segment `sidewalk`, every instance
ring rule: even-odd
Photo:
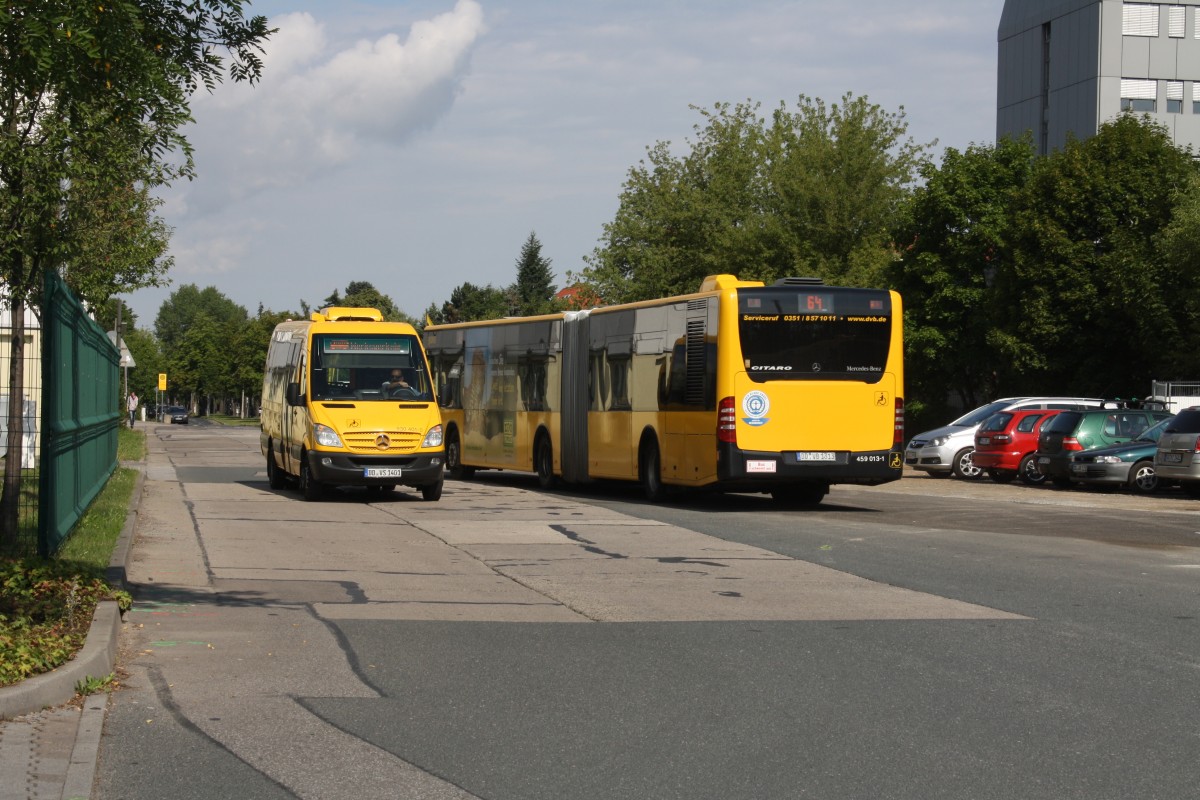
[[[121,620],[116,602],[106,601],[97,608],[84,647],[74,659],[53,672],[31,678],[15,686],[0,688],[0,800],[79,800],[90,797],[109,695],[103,692],[85,697],[80,705],[67,705],[75,696],[75,685],[86,678],[106,676],[114,671]],[[126,564],[130,553],[145,476],[143,467],[131,496],[129,510],[105,578],[112,586],[125,588]]]

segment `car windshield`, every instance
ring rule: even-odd
[[[1163,420],[1148,428],[1139,435],[1135,440],[1139,442],[1158,442],[1165,428],[1175,418],[1171,417]]]
[[[953,427],[974,427],[990,417],[993,414],[1006,408],[1010,403],[1007,401],[995,401],[984,406],[978,408],[961,417],[950,424]]]
[[[378,401],[407,400],[429,401],[434,398],[417,337],[407,334],[314,334],[310,370],[311,397],[315,400],[355,400]]]

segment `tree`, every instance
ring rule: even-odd
[[[211,88],[224,75],[224,63],[216,51],[224,48],[232,56],[228,72],[236,80],[256,80],[262,67],[258,52],[269,33],[264,17],[244,18],[241,0],[211,0],[202,4],[181,0],[59,0],[53,3],[14,0],[0,7],[0,51],[4,66],[0,73],[0,275],[15,323],[11,345],[10,391],[23,393],[24,307],[38,295],[44,270],[66,268],[68,282],[80,289],[85,300],[103,301],[118,287],[129,289],[154,284],[166,266],[157,260],[165,251],[166,228],[150,214],[155,204],[146,190],[192,172],[191,148],[180,130],[190,119],[187,97],[201,85]],[[19,459],[6,459],[2,524],[5,539],[16,535]],[[12,403],[8,421],[9,441],[20,441],[23,426],[19,403]],[[166,161],[173,151],[183,156],[177,164]]]
[[[498,289],[490,285],[479,287],[468,282],[462,284],[454,289],[449,300],[439,309],[431,305],[425,315],[436,324],[452,323],[479,320],[497,319],[510,315],[516,303],[516,298],[510,290]]]
[[[180,346],[191,328],[203,321],[210,321],[220,325],[228,325],[236,327],[247,320],[247,313],[245,308],[235,303],[214,287],[207,287],[202,290],[196,284],[185,284],[172,293],[160,308],[155,320],[155,332],[165,352],[170,356],[173,350]]]
[[[924,414],[943,419],[947,413],[945,400],[954,394],[963,408],[977,407],[1000,391],[994,371],[1000,354],[990,341],[995,327],[1010,310],[999,304],[993,284],[1003,264],[1011,263],[1014,217],[1037,158],[1030,139],[1019,140],[1003,139],[995,145],[971,145],[964,153],[947,147],[939,166],[927,163],[922,170],[922,185],[911,193],[895,235],[897,258],[888,269],[888,283],[901,292],[905,306],[906,378],[910,417]]]
[[[392,299],[375,288],[372,283],[364,281],[352,281],[345,287],[345,297],[341,296],[336,289],[324,302],[323,307],[336,306],[375,308],[381,312],[387,321],[402,321],[412,323],[412,319],[398,309]]]
[[[1154,377],[1177,362],[1168,343],[1186,339],[1189,304],[1194,307],[1198,286],[1196,261],[1165,261],[1164,243],[1181,230],[1170,225],[1188,218],[1176,212],[1181,199],[1194,197],[1197,168],[1189,152],[1174,145],[1163,126],[1127,113],[1101,126],[1097,134],[1085,140],[1069,140],[1065,148],[1037,162],[1014,222],[1013,258],[997,274],[997,306],[1007,310],[993,337],[1002,384],[1018,389],[1033,387],[1111,397],[1144,393]]]
[[[288,319],[296,319],[299,315],[292,312],[273,312],[260,307],[256,316],[243,323],[235,334],[229,348],[231,364],[231,389],[236,394],[240,394],[250,400],[250,404],[256,406],[261,395],[266,357],[271,335],[276,325]],[[244,402],[240,407],[244,416],[247,410]]]
[[[542,245],[532,231],[523,245],[516,264],[517,276],[514,289],[519,304],[518,315],[535,315],[551,312],[554,308],[553,299],[557,288],[552,282],[551,261],[541,255]]]
[[[781,103],[768,119],[759,116],[759,104],[718,104],[711,110],[697,109],[705,120],[686,154],[676,157],[667,141],[647,149],[647,158],[630,170],[614,220],[604,226],[602,244],[588,258],[579,278],[608,302],[624,302],[694,291],[707,274],[728,273],[769,282],[788,275],[811,275],[850,285],[877,285],[892,254],[888,246],[899,208],[925,157],[926,145],[915,144],[907,135],[903,109],[893,114],[848,93],[839,106],[801,96],[794,112]]]

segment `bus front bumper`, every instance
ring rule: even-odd
[[[376,456],[325,452],[314,450],[307,453],[310,472],[319,482],[331,485],[354,486],[389,486],[402,485],[418,487],[436,484],[443,480],[445,459],[443,451],[407,456]]]
[[[718,482],[725,485],[743,487],[754,490],[770,491],[772,487],[787,484],[808,483],[878,485],[899,479],[903,472],[904,453],[901,449],[879,451],[769,452],[746,451],[729,444],[720,444],[718,451]]]

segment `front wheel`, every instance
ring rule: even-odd
[[[301,452],[301,458],[299,480],[299,488],[303,498],[307,501],[318,501],[324,496],[324,487],[322,483],[312,476],[307,453]]]
[[[983,475],[983,470],[974,465],[973,458],[974,447],[969,447],[961,450],[955,455],[952,468],[952,473],[955,477],[968,480],[975,480],[979,478]]]
[[[666,489],[661,476],[661,460],[658,447],[655,442],[650,441],[643,447],[639,461],[639,478],[646,499],[652,502],[662,502],[666,496]]]
[[[440,481],[435,484],[426,485],[421,487],[422,499],[430,502],[439,500],[442,494],[443,482]]]
[[[1135,463],[1130,469],[1128,481],[1128,486],[1131,491],[1142,494],[1150,494],[1157,490],[1159,482],[1155,470],[1153,462],[1147,459]]]

